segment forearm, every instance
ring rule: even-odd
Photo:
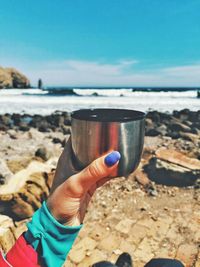
[[[44,202],[41,208],[36,211],[33,216],[31,222],[27,223],[28,230],[18,239],[13,247],[7,254],[5,259],[1,256],[0,260],[5,264],[0,266],[10,266],[19,267],[23,266],[32,267],[40,267],[38,266],[47,267],[56,267],[62,266],[82,226],[82,225],[74,227],[69,226],[65,226],[59,223],[49,212],[45,202]]]

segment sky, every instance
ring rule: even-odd
[[[200,0],[194,0],[100,0],[59,0],[55,1],[39,0],[32,1],[28,0],[1,0],[0,17],[0,67],[16,67],[30,78],[32,85],[36,85],[39,78],[42,78],[44,85],[73,86],[200,86]]]

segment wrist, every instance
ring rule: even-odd
[[[50,196],[47,200],[46,202],[46,206],[49,212],[54,218],[57,221],[61,224],[65,226],[79,226],[82,224],[80,220],[80,216],[78,214],[74,215],[66,214],[62,211],[64,210],[63,204],[64,202],[58,198],[58,201],[55,201],[55,197],[54,196]],[[67,205],[66,203],[65,205]]]

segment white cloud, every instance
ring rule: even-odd
[[[179,77],[177,76],[183,77],[183,75],[186,77],[194,77],[194,78],[198,76],[200,76],[200,65],[188,65],[184,66],[180,66],[168,68],[163,69],[163,73],[167,74],[171,76],[174,76]]]
[[[117,85],[120,81],[120,85],[125,82],[124,77],[126,77],[125,71],[139,61],[133,60],[122,61],[115,64],[111,64],[103,63],[96,61],[67,60],[64,61],[60,61],[43,63],[38,67],[34,67],[34,69],[27,70],[26,72],[33,82],[36,83],[39,77],[43,79],[46,85],[81,85],[85,86],[90,85],[111,85],[115,83]]]
[[[88,73],[93,74],[110,76],[111,75],[119,75],[121,71],[122,67],[121,64],[116,65],[108,64],[101,64],[97,62],[84,61],[68,60],[70,61],[66,61],[66,68],[67,66],[68,70],[72,70],[77,72]]]
[[[121,60],[120,62],[122,66],[131,66],[131,65],[139,63],[139,61],[137,60]]]
[[[45,85],[88,86],[165,86],[200,86],[200,64],[188,65],[168,67],[169,68],[149,69],[137,70],[137,66],[140,62],[136,60],[123,60],[110,64],[104,63],[97,61],[69,60],[42,62],[29,64],[19,65],[21,70],[31,79],[32,84],[37,84],[38,78],[42,78]],[[18,66],[16,63],[16,69]]]

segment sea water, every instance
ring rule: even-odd
[[[37,89],[4,89],[0,90],[0,114],[9,113],[22,113],[46,115],[56,111],[71,111],[79,109],[94,108],[122,108],[139,110],[143,111],[156,110],[164,112],[171,112],[174,110],[189,109],[195,111],[200,110],[200,98],[197,98],[197,90],[182,91],[162,91],[158,92],[138,91],[134,91],[131,89],[105,89],[98,89],[86,88],[84,89],[72,89],[73,94],[55,94],[48,91]]]

